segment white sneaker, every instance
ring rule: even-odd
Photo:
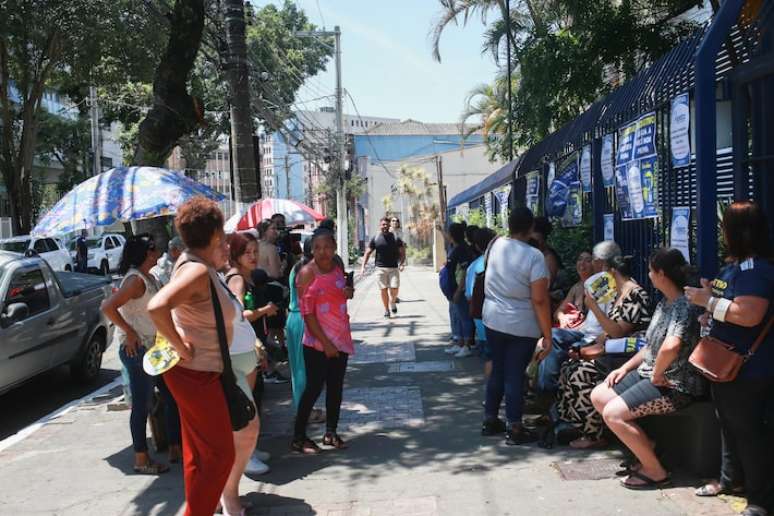
[[[271,454],[268,452],[262,450],[256,449],[255,449],[253,453],[253,456],[259,460],[263,462],[267,462],[272,459],[271,458]]]
[[[474,355],[474,352],[470,347],[464,346],[453,356],[456,358],[464,358],[469,357]]]
[[[269,466],[264,463],[260,460],[252,455],[245,470],[245,474],[252,475],[262,475],[268,473],[270,470]]]
[[[450,354],[456,354],[461,350],[461,346],[457,344],[453,344],[453,345],[445,349],[445,353]]]

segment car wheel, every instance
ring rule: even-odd
[[[72,272],[72,267],[70,265],[66,265],[64,270],[66,271],[64,272]]]
[[[99,375],[102,363],[104,338],[100,335],[95,334],[91,338],[76,360],[71,365],[71,375],[78,381],[84,383],[89,383],[95,380]]]
[[[104,276],[108,276],[110,273],[109,263],[107,261],[103,261],[101,264],[100,269],[100,273]]]

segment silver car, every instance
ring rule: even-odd
[[[37,257],[26,258],[17,254],[0,251],[0,362],[0,394],[36,375],[67,363],[75,379],[86,382],[96,379],[100,371],[103,354],[111,340],[111,328],[100,309],[101,302],[112,293],[110,279],[74,273],[54,272],[47,262]]]

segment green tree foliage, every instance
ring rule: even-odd
[[[632,77],[644,67],[667,51],[696,27],[690,24],[674,24],[670,20],[674,15],[696,3],[684,0],[600,0],[593,2],[578,0],[513,0],[511,4],[513,90],[513,144],[516,152],[532,145],[580,114],[591,104],[624,80]],[[498,0],[439,0],[442,14],[433,29],[436,57],[440,59],[439,43],[443,29],[451,23],[466,23],[470,16],[478,14],[487,22],[487,15],[495,17],[484,36],[482,50],[493,55],[498,63],[504,67],[506,32],[504,1]],[[477,87],[467,101],[463,117],[482,116],[482,127],[489,127],[490,131],[487,141],[491,156],[507,156],[506,141],[507,119],[502,120],[508,110],[507,96],[504,91],[505,80],[501,77],[495,79],[490,87]]]
[[[10,199],[12,220],[15,232],[27,233],[30,229],[33,212],[32,194],[33,166],[44,108],[43,97],[48,90],[55,89],[75,99],[84,97],[90,83],[120,81],[147,74],[153,67],[156,38],[163,34],[153,20],[145,14],[143,5],[130,0],[0,0],[0,124],[2,131],[0,138],[0,171]]]

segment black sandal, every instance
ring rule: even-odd
[[[505,422],[499,419],[489,419],[482,422],[481,436],[492,436],[506,432],[506,426]]]
[[[628,478],[635,478],[641,480],[643,484],[632,484],[627,482],[626,479],[622,479],[620,483],[624,487],[631,490],[638,490],[642,491],[647,490],[653,490],[662,489],[671,486],[671,478],[668,473],[662,480],[655,480],[637,471],[631,471]]]
[[[295,439],[292,441],[290,446],[291,450],[300,453],[307,455],[315,455],[321,453],[321,448],[313,441],[307,437],[301,439]]]
[[[538,441],[539,437],[536,433],[524,427],[520,427],[517,431],[509,430],[506,434],[506,439],[505,444],[511,446],[522,445]]]
[[[324,437],[322,441],[323,445],[333,447],[337,449],[347,449],[348,447],[338,434],[334,432],[327,432]]]

